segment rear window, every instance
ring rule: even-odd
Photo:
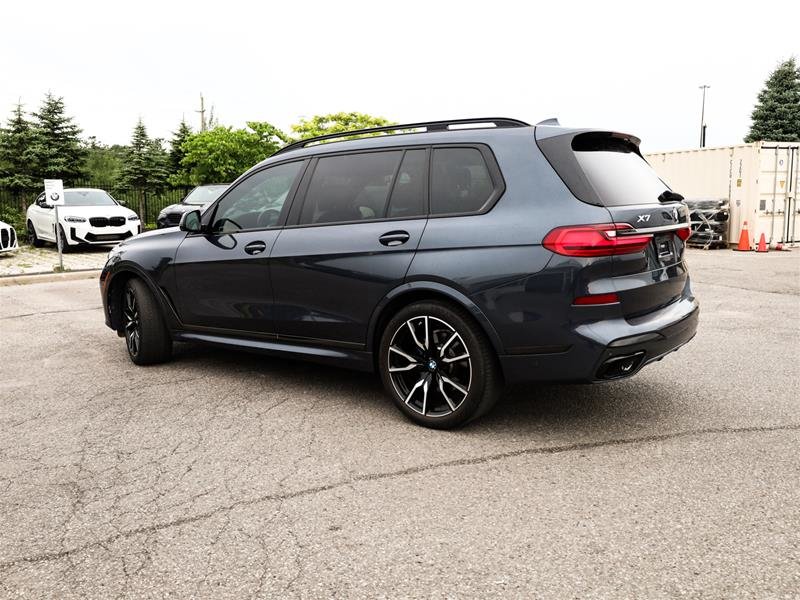
[[[659,204],[659,196],[669,189],[639,153],[637,143],[622,134],[603,132],[590,132],[573,136],[569,135],[539,140],[539,145],[547,158],[575,196],[588,203],[606,206],[619,206],[639,204]]]

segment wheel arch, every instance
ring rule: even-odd
[[[367,351],[371,351],[376,359],[378,355],[377,350],[380,343],[380,338],[387,323],[397,311],[414,302],[428,300],[438,300],[452,303],[466,310],[486,335],[490,342],[495,352],[499,356],[504,353],[502,343],[496,331],[481,309],[464,294],[444,284],[426,281],[415,281],[398,287],[389,292],[379,304],[373,312],[368,329],[367,338]]]
[[[109,274],[106,287],[107,310],[111,328],[118,332],[122,329],[121,316],[122,297],[126,282],[134,278],[138,278],[142,280],[156,299],[165,320],[169,326],[177,323],[177,317],[169,300],[161,289],[146,272],[131,263],[124,263],[117,266],[113,272]]]

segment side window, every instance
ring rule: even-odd
[[[407,218],[425,215],[426,209],[427,187],[426,181],[427,163],[427,152],[423,148],[406,151],[402,161],[392,193],[387,214],[388,218]]]
[[[353,221],[368,219],[383,218],[389,193],[393,179],[402,155],[402,151],[384,151],[325,157],[319,159],[310,182],[301,213],[299,224],[314,224]]]
[[[474,148],[434,148],[431,164],[431,214],[443,214],[473,212],[480,210],[490,198],[494,187],[488,168],[481,152]]]
[[[278,223],[281,211],[294,182],[300,171],[302,161],[278,165],[259,171],[240,183],[221,200],[216,208],[212,230],[221,233],[229,233],[242,230],[272,227]]]

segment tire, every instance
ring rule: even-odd
[[[62,252],[66,253],[70,252],[71,248],[67,240],[63,227],[59,224],[58,230],[58,234],[61,240],[61,244]],[[58,245],[58,242],[55,243]]]
[[[29,243],[34,247],[39,248],[43,246],[44,242],[38,238],[36,234],[35,229],[31,221],[29,219],[26,224],[27,235]]]
[[[399,409],[416,424],[437,429],[449,429],[458,427],[489,412],[501,394],[503,385],[494,350],[483,332],[468,313],[459,307],[438,301],[423,301],[404,307],[391,319],[384,330],[379,348],[379,371],[385,388]]]
[[[172,340],[156,300],[148,287],[141,279],[133,278],[126,282],[122,297],[122,311],[125,341],[129,356],[133,363],[140,365],[146,365],[164,362],[170,359],[172,351]]]

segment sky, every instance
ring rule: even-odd
[[[618,130],[638,135],[646,152],[697,147],[699,139],[701,84],[711,85],[706,99],[707,146],[738,144],[747,132],[754,102],[768,75],[782,59],[800,55],[800,1],[764,2],[602,2],[564,1],[560,2],[380,1],[189,2],[140,0],[48,2],[29,0],[0,3],[0,118],[4,121],[20,98],[29,112],[37,108],[46,91],[64,97],[68,110],[85,132],[105,143],[127,143],[137,119],[142,118],[151,136],[169,138],[182,118],[197,128],[200,92],[222,124],[241,128],[249,120],[268,121],[286,130],[302,116],[356,110],[404,122],[470,117],[507,116],[533,123],[556,116],[563,125]]]

